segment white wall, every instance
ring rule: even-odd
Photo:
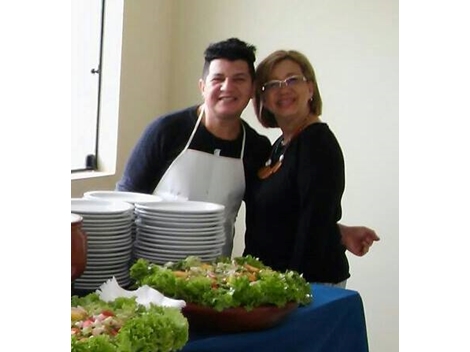
[[[178,0],[175,21],[178,49],[174,51],[172,91],[178,93],[172,97],[171,106],[180,107],[201,99],[196,87],[202,65],[202,53],[208,43],[234,36],[255,44],[260,58],[277,49],[297,49],[309,57],[316,71],[324,105],[323,120],[329,123],[342,145],[346,164],[346,189],[343,200],[343,224],[363,224],[374,228],[382,238],[365,258],[349,256],[352,276],[348,283],[348,287],[359,291],[364,301],[371,351],[398,351],[398,2],[393,0],[333,1],[307,0],[244,0],[240,1],[220,0],[190,1]],[[275,130],[266,131],[257,123],[250,104],[243,117],[260,131],[273,137],[280,133]],[[236,254],[242,252],[243,211],[237,223]]]
[[[337,136],[342,146],[346,164],[346,189],[343,201],[343,224],[364,224],[375,229],[382,238],[365,258],[350,257],[352,278],[348,281],[348,288],[359,291],[364,303],[371,351],[398,351],[398,60],[398,0],[329,1],[313,0],[159,0],[126,1],[122,76],[121,83],[121,104],[117,175],[103,180],[72,181],[72,196],[79,196],[89,189],[113,189],[131,149],[142,130],[153,117],[164,112],[199,102],[201,98],[197,86],[203,63],[202,54],[208,43],[234,36],[257,45],[259,59],[277,49],[297,49],[309,57],[316,71],[324,106],[323,120],[328,123]],[[257,121],[249,105],[243,116],[254,127],[273,138],[280,133],[275,130],[264,130]],[[243,210],[237,223],[236,254],[242,251]]]

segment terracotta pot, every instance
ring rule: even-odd
[[[85,270],[86,266],[87,258],[87,240],[86,233],[82,229],[83,218],[76,214],[71,213],[71,281],[73,282],[76,278],[80,277]]]

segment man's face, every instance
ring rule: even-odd
[[[209,114],[213,114],[220,118],[238,118],[246,107],[252,96],[254,87],[249,71],[248,64],[242,60],[231,61],[224,59],[216,59],[211,61],[206,79],[199,82],[200,88],[205,102],[206,108]]]

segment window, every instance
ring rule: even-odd
[[[112,173],[115,169],[117,146],[117,136],[122,38],[124,0],[81,0],[72,2],[72,94],[71,169],[77,176],[79,171],[94,170]]]
[[[72,1],[72,124],[72,148],[71,167],[72,171],[80,171],[88,169],[94,169],[97,151],[97,132],[99,117],[99,99],[101,44],[103,2],[94,0]]]

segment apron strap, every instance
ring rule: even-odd
[[[244,153],[245,146],[246,134],[245,128],[243,122],[244,121],[240,121],[242,127],[243,133],[243,137],[241,153],[240,159],[242,159],[243,161]]]
[[[183,149],[182,152],[188,149],[189,146],[196,132],[201,120],[204,113],[204,105],[205,104],[201,105],[201,111],[199,115],[194,128],[187,142],[187,143]]]
[[[202,117],[204,113],[204,104],[202,104],[201,107],[201,112],[200,112],[194,128],[185,146],[182,151],[184,151],[188,149],[191,142],[193,138],[202,119]],[[242,127],[243,135],[242,146],[241,150],[240,159],[243,159],[244,155],[246,136],[246,132],[245,127],[242,120],[240,118],[240,122]]]

